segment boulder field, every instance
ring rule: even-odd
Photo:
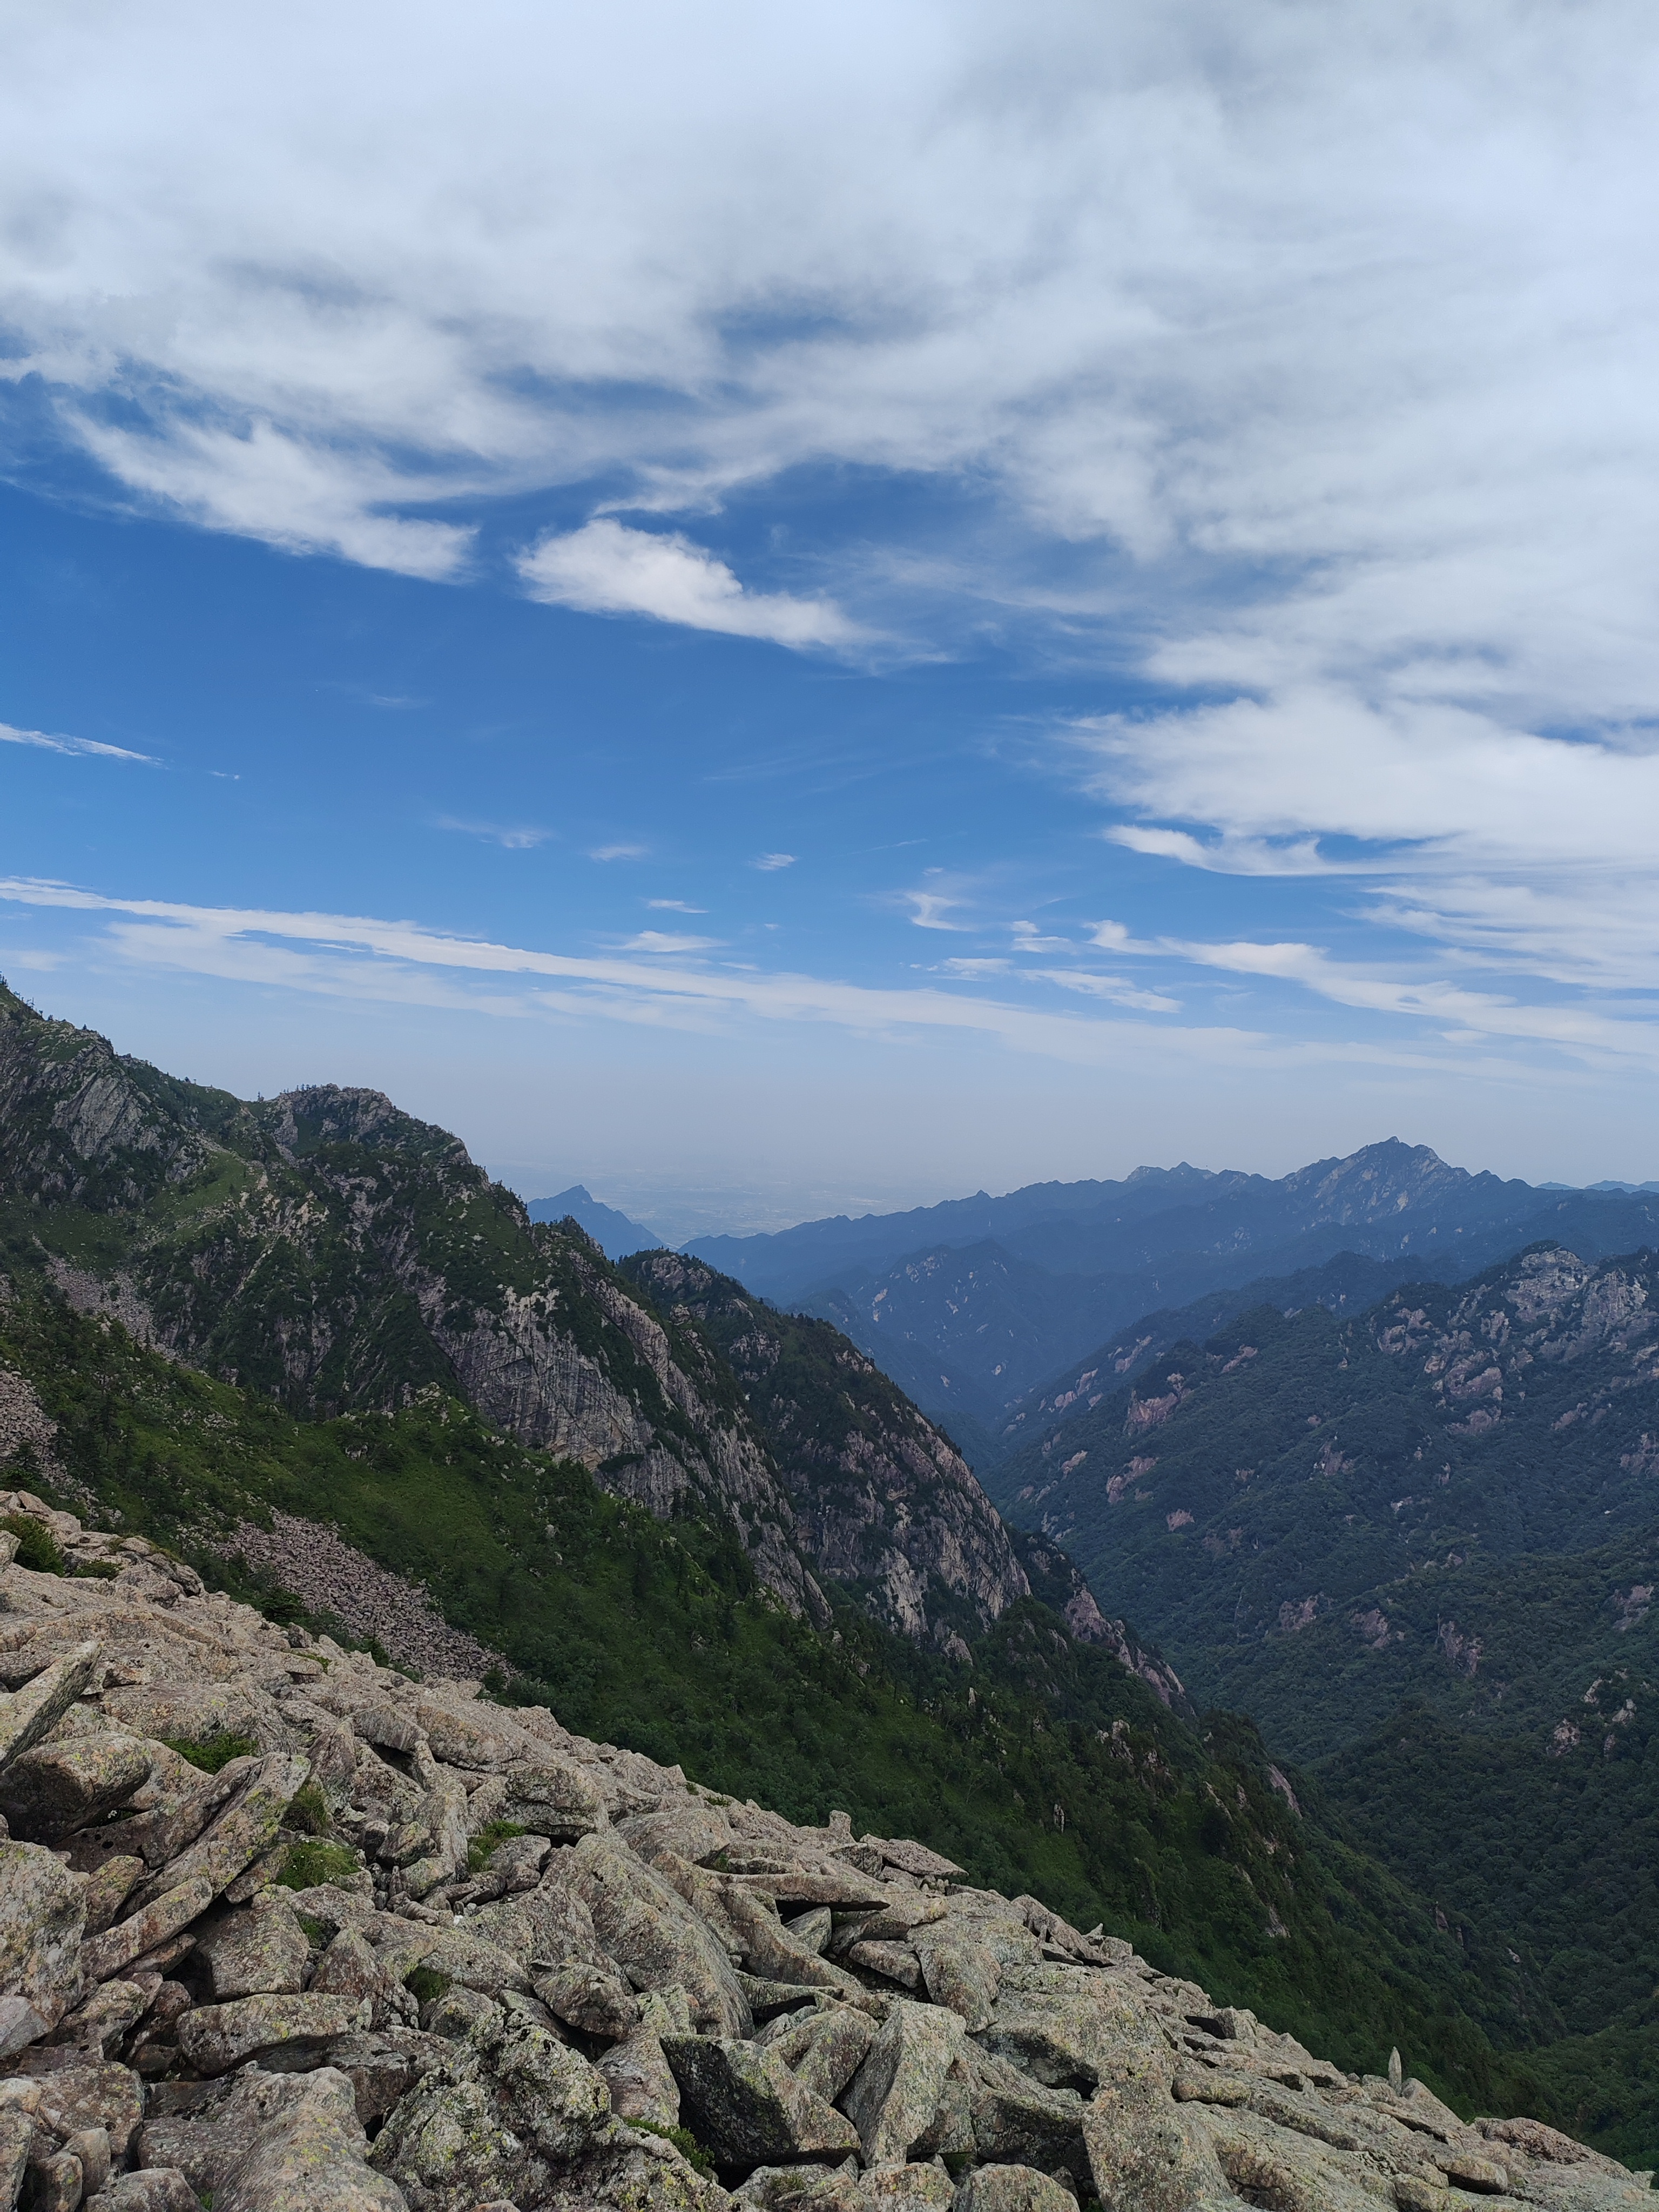
[[[1652,2203],[1648,2179],[1534,2121],[1460,2118],[1415,2079],[1349,2076],[1254,2019],[1154,1970],[1121,1940],[1077,1931],[1030,1896],[1002,1898],[917,1841],[855,1835],[845,1814],[804,1827],[628,1751],[572,1736],[544,1709],[498,1705],[472,1681],[420,1680],[207,1591],[193,1571],[141,1538],[90,1531],[27,1492],[0,1493],[0,1517],[46,1531],[66,1571],[21,1565],[16,1533],[0,1538],[0,2212],[710,2212],[736,2205],[813,2212],[952,2206],[962,2212],[1212,2212],[1242,2203],[1283,2212],[1431,2212],[1472,2203],[1597,2212]]]

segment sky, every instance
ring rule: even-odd
[[[1567,1182],[1659,1175],[1652,1090],[1659,1067],[1659,21],[1636,4],[431,4],[23,2],[0,20],[0,968],[32,1001],[173,1071],[253,1096],[318,1079],[382,1087],[532,1198],[574,1182],[681,1237],[1188,1160],[1274,1172],[1395,1134],[1471,1167]]]

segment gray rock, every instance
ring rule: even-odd
[[[514,1762],[503,1771],[507,1791],[501,1816],[534,1833],[558,1841],[573,1841],[607,1826],[608,1816],[598,1789],[582,1768],[538,1749],[534,1757]]]
[[[106,2185],[112,2169],[112,2154],[107,2131],[100,2126],[77,2130],[64,2141],[64,2149],[76,2157],[81,2167],[83,2194],[94,2196]]]
[[[403,2212],[398,2191],[366,2162],[367,2141],[357,2118],[352,2083],[333,2067],[299,2075],[273,2075],[253,2068],[198,2106],[191,2117],[156,2122],[143,2131],[143,2156],[168,2154],[198,2192],[211,2192],[216,2212]]]
[[[258,1761],[235,1795],[192,1844],[141,1887],[137,1897],[140,1904],[198,1877],[207,1881],[216,1895],[275,1840],[283,1813],[306,1777],[305,1759],[279,1752]]]
[[[67,1869],[50,1850],[31,1844],[0,1840],[0,1998],[15,1998],[43,2024],[38,2033],[56,2025],[78,1996],[82,1983],[81,1948],[85,1918],[84,1878]],[[15,2049],[31,2039],[21,2009],[14,2008],[9,2030],[0,2026],[0,2049]]]
[[[200,2201],[183,2173],[176,2169],[156,2168],[142,2171],[112,2174],[102,2193],[88,2201],[88,2212],[201,2212]]]
[[[813,1906],[784,1923],[785,1929],[803,1948],[822,1954],[829,1942],[833,1925],[833,1911],[829,1906]]]
[[[0,2207],[9,2212],[21,2192],[36,2126],[33,2113],[21,2104],[0,2103]]]
[[[609,1968],[570,1962],[538,1977],[533,1985],[536,1995],[552,2014],[583,2033],[609,2040],[629,2035],[638,2019],[637,2001]]]
[[[962,2021],[949,2010],[898,2000],[845,2094],[844,2106],[857,2129],[866,2163],[872,2166],[904,2161],[926,2138],[938,2118],[947,2077],[963,2047]]]
[[[866,2014],[852,2008],[837,2006],[814,2012],[798,2021],[771,2045],[805,2086],[828,2102],[838,2102],[869,2052],[877,2032],[874,2024]]]
[[[1103,2205],[1118,2212],[1196,2212],[1215,2202],[1230,2200],[1234,2193],[1218,2163],[1207,2130],[1196,2120],[1192,2107],[1175,2106],[1156,2075],[1144,2074],[1104,2087],[1086,2109],[1084,2132],[1091,2174]]]
[[[934,2004],[947,2007],[959,2014],[970,2031],[978,2032],[990,2022],[1000,1990],[1000,1970],[996,1954],[988,1943],[958,1932],[951,1923],[940,1929],[927,1928],[915,1930],[914,1941],[927,1994]]]
[[[206,1879],[199,1875],[172,1887],[139,1911],[100,1935],[87,1940],[82,1949],[82,1966],[87,1978],[99,1981],[118,1973],[186,1928],[212,1902],[212,1887]]]
[[[644,2121],[659,2127],[677,2127],[680,2119],[680,2097],[678,2083],[667,2060],[659,2033],[642,2025],[600,2056],[596,2065],[608,2087],[612,2112],[626,2121]]]
[[[1061,2167],[1081,2177],[1087,2170],[1082,2123],[1086,2107],[1074,2092],[1042,2086],[1003,2060],[969,2047],[966,2063],[974,2145],[980,2159],[988,2162],[1026,2164],[1050,2172]]]
[[[414,2014],[414,2001],[357,1928],[342,1927],[319,1961],[309,1984],[312,1993],[337,1996],[368,2003],[370,2028],[379,2029],[392,2020],[402,2021]]]
[[[116,1918],[126,1899],[144,1872],[144,1863],[141,1856],[118,1854],[105,1861],[94,1873],[88,1875],[85,1893],[86,1933],[90,1936],[103,1932]]]
[[[458,2040],[476,2030],[499,2031],[507,2018],[502,2006],[465,1985],[455,1985],[421,2008],[422,2030],[434,2036]]]
[[[0,1771],[0,1813],[16,1836],[53,1844],[76,1829],[99,1820],[124,1804],[149,1778],[154,1759],[141,1740],[126,1735],[102,1735],[38,1744]]]
[[[26,2178],[24,2195],[29,2212],[75,2212],[82,2200],[85,2179],[79,2159],[67,2150],[44,2154],[38,2150],[32,2155]]]
[[[969,2175],[957,2195],[955,2212],[1077,2212],[1077,2197],[1056,2181],[1034,2168],[1016,2165],[981,2166]]]
[[[72,2044],[108,2056],[145,2013],[159,1984],[159,1977],[150,1976],[141,1982],[116,1979],[100,1984],[88,1999],[66,2014],[47,2039],[53,2045]]]
[[[469,2039],[444,2065],[434,2068],[395,2107],[370,2152],[373,2164],[401,2188],[412,2212],[466,2212],[480,2203],[505,2199],[520,2205],[545,2204],[562,2169],[595,2150],[621,2154],[623,2130],[611,2115],[605,2081],[580,2055],[533,2026],[510,2022],[498,2036]]]
[[[1007,2060],[1046,2086],[1070,2087],[1086,2096],[1127,2059],[1163,2051],[1164,2045],[1139,1987],[1105,1973],[1063,1972],[1058,1989],[1004,1990],[991,2019],[975,2037],[981,2047]]]
[[[698,2139],[717,2164],[741,2166],[854,2150],[860,2140],[854,2124],[799,2081],[776,2051],[740,2039],[693,2037],[668,2038],[662,2046],[679,2088],[682,2106]]]
[[[331,2039],[367,2026],[368,2006],[348,1997],[310,1994],[252,1996],[226,2003],[198,2008],[183,2016],[179,2024],[179,2046],[187,2062],[204,2075],[218,2075],[277,2045],[309,2045],[319,2048]]]
[[[610,1833],[586,1836],[568,1855],[568,1887],[587,1907],[599,1946],[623,1971],[636,1990],[649,1990],[674,1984],[686,1991],[696,2023],[725,2036],[744,2036],[753,2024],[728,1960],[704,1923],[694,1915],[673,1887]]]
[[[7,1768],[46,1735],[89,1685],[101,1657],[102,1646],[95,1641],[75,1646],[11,1694],[0,1694],[0,1771]]]
[[[115,2163],[124,2162],[143,2116],[144,2085],[127,2067],[110,2062],[94,2062],[52,2071],[39,2081],[39,2116],[42,2124],[62,2141],[86,2130],[98,2129],[106,2136]]]

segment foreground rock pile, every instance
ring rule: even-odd
[[[640,1756],[570,1736],[545,1711],[499,1708],[466,1683],[416,1680],[232,1603],[143,1540],[93,1534],[25,1493],[0,1493],[0,1514],[48,1530],[70,1571],[33,1571],[0,1544],[0,2212],[201,2212],[711,2211],[735,2204],[814,2212],[951,2206],[967,2212],[1186,2212],[1243,2203],[1291,2212],[1512,2203],[1591,2212],[1651,2202],[1646,2179],[1530,2121],[1461,2122],[1419,2082],[1349,2076],[1099,1935],[1085,1938],[1031,1898],[1002,1899],[915,1842],[854,1837],[844,1815],[813,1829],[723,1798]]]

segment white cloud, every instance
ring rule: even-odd
[[[64,755],[98,757],[149,765],[161,765],[155,757],[94,740],[52,734],[0,724],[0,743],[46,750]]]
[[[855,556],[889,581],[948,568],[947,590],[1154,632],[1152,673],[1225,690],[1377,676],[1404,694],[1615,717],[1651,714],[1659,669],[1647,488],[1659,464],[1659,406],[1644,364],[1659,337],[1659,276],[1649,250],[1656,20],[1638,0],[1585,0],[1569,12],[1495,0],[1458,11],[1177,0],[1164,7],[940,8],[924,0],[762,11],[732,0],[694,11],[641,0],[600,10],[477,0],[463,44],[436,7],[295,0],[281,20],[180,0],[124,14],[70,0],[11,15],[3,35],[6,374],[38,376],[65,425],[130,487],[213,525],[426,574],[453,573],[469,541],[443,501],[582,483],[659,513],[693,512],[804,465],[961,477],[1001,502],[992,526],[938,549],[879,542]],[[572,583],[603,605],[732,615],[734,592],[697,549],[649,592],[585,532]]]
[[[1142,1011],[1167,1012],[1179,1011],[1180,1001],[1165,994],[1134,985],[1125,978],[1074,969],[1032,971],[1062,988],[1120,1006]]]
[[[697,935],[669,933],[647,929],[624,940],[620,948],[623,951],[662,954],[679,954],[702,951],[716,948],[721,941]]]
[[[206,908],[181,902],[112,897],[59,883],[0,878],[0,898],[31,908],[108,916],[106,945],[121,960],[157,973],[186,973],[334,998],[450,1007],[520,1020],[551,1013],[718,1032],[733,1021],[830,1024],[861,1035],[902,1039],[908,1033],[944,1030],[985,1036],[1012,1052],[1091,1066],[1119,1067],[1139,1054],[1147,1066],[1432,1066],[1436,1060],[1410,1048],[1346,1042],[1289,1044],[1230,1026],[1189,1028],[1055,1011],[932,988],[886,989],[810,975],[598,955],[570,956],[453,936],[413,923],[331,914]]]
[[[706,908],[696,907],[679,900],[659,898],[647,901],[647,907],[653,910],[669,911],[688,915],[699,915],[708,912]]]
[[[960,898],[944,890],[918,889],[902,892],[900,896],[911,908],[909,919],[913,926],[927,929],[955,932],[964,928],[966,925],[947,919],[951,910],[963,903]]]
[[[589,612],[640,615],[699,629],[763,640],[796,648],[850,644],[860,634],[831,602],[747,592],[729,568],[682,534],[644,532],[600,517],[569,534],[546,537],[518,560],[519,573],[536,599]]]
[[[474,836],[510,850],[530,850],[545,842],[550,834],[547,830],[532,825],[495,824],[441,816],[434,822],[437,828]]]
[[[578,487],[617,509],[692,516],[806,471],[904,483],[902,501],[860,496],[855,542],[812,547],[814,596],[753,590],[691,538],[600,517],[526,556],[526,582],[562,602],[816,648],[997,610],[1015,641],[1052,618],[1076,653],[1098,638],[1183,708],[1074,732],[1126,850],[1219,873],[1368,878],[1372,912],[1444,955],[1588,992],[1640,988],[1659,958],[1650,858],[1659,829],[1659,552],[1650,489],[1659,472],[1659,270],[1650,250],[1659,19],[1638,0],[1480,0],[1460,11],[1290,0],[945,9],[925,0],[783,9],[476,0],[464,44],[430,0],[296,0],[276,18],[185,0],[125,12],[68,0],[0,27],[0,304],[12,339],[2,374],[35,377],[62,424],[133,495],[221,528],[428,577],[465,572],[478,499]],[[929,480],[971,493],[947,547],[907,535]]]
[[[758,856],[751,865],[759,871],[768,872],[777,872],[795,865],[797,855],[781,852],[770,852]]]
[[[649,849],[645,845],[628,843],[611,843],[592,848],[588,856],[593,860],[603,863],[623,860],[634,860],[647,857]]]

